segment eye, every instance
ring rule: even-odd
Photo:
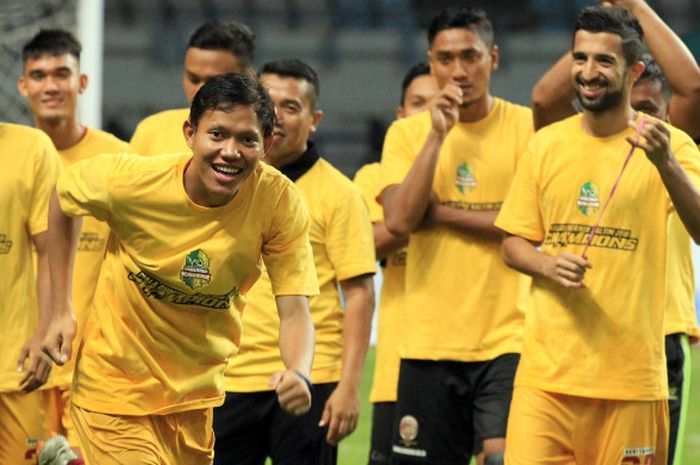
[[[209,131],[209,133],[213,139],[218,140],[224,137],[221,131],[217,129],[213,129]]]
[[[257,142],[257,138],[256,138],[252,136],[244,136],[242,140],[243,144],[247,146],[248,147],[253,147],[255,146]]]

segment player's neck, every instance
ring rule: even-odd
[[[628,122],[633,119],[635,113],[629,104],[627,100],[617,107],[601,112],[583,111],[582,128],[588,135],[595,137],[608,137],[619,133],[625,130],[628,126]]]
[[[487,92],[483,97],[473,102],[466,106],[459,108],[459,121],[463,123],[471,123],[479,121],[483,119],[488,115],[492,108],[494,103],[494,98]]]
[[[79,123],[77,118],[67,118],[65,119],[49,121],[36,119],[35,122],[37,128],[45,132],[51,139],[57,150],[64,150],[72,147],[79,143],[86,133],[87,128]]]

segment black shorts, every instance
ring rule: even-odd
[[[214,465],[263,465],[268,456],[274,465],[335,465],[337,461],[337,447],[329,444],[326,440],[328,426],[322,428],[318,427],[326,402],[337,385],[333,383],[315,384],[311,409],[303,416],[293,416],[280,408],[275,391],[268,391],[249,393],[226,393],[225,404],[214,409],[213,425],[215,434]]]
[[[688,337],[684,334],[676,333],[678,334],[667,335],[665,339],[665,349],[667,361],[667,370],[669,390],[669,418],[670,422],[669,437],[669,446],[668,465],[673,464],[678,440],[679,428],[680,421],[682,414],[683,400],[683,391],[685,379],[684,366],[686,356],[689,356],[685,352],[681,339]]]
[[[470,457],[481,450],[481,445],[485,439],[505,437],[514,378],[520,354],[505,354],[492,360],[483,362],[470,362],[407,360],[401,360],[392,451],[392,463],[428,463],[432,465],[463,464],[469,463]]]
[[[371,439],[369,465],[385,465],[390,463],[395,415],[395,402],[379,402],[373,404]]]

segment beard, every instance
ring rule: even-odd
[[[578,87],[585,85],[579,77],[576,81],[575,91],[578,102],[580,103],[583,109],[596,113],[601,113],[609,110],[615,108],[620,105],[623,100],[625,89],[623,88],[612,90],[607,88],[608,81],[599,80],[601,84],[606,86],[607,91],[595,99],[589,99],[583,96]]]

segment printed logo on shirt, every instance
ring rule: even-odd
[[[7,239],[6,235],[2,234],[0,234],[0,254],[8,254],[10,251],[12,247],[12,241]]]
[[[141,271],[137,273],[129,272],[128,279],[136,284],[145,296],[161,301],[184,305],[194,305],[217,310],[228,310],[231,306],[232,299],[240,294],[240,290],[235,287],[227,293],[222,295],[200,294],[201,293],[189,294],[176,289]]]
[[[586,244],[592,228],[590,225],[565,223],[566,224],[552,224],[547,231],[543,244],[554,248],[561,247],[566,247],[570,245],[578,245],[582,246]],[[640,238],[634,237],[631,230],[604,226],[597,228],[593,237],[590,246],[595,247],[628,251],[634,251],[637,247]]]
[[[597,212],[600,207],[599,192],[599,188],[591,181],[587,182],[581,187],[579,196],[576,203],[578,209],[586,216],[590,216]]]
[[[655,447],[643,447],[641,448],[625,448],[622,460],[620,465],[655,465]]]
[[[467,163],[463,163],[458,167],[456,175],[455,185],[459,192],[463,194],[469,193],[475,189],[477,185],[477,182],[472,170]]]
[[[80,252],[100,252],[104,250],[105,239],[96,233],[84,232],[86,233],[81,232],[79,239],[79,242],[77,250]]]
[[[209,270],[210,260],[206,253],[200,249],[192,251],[185,257],[185,265],[180,271],[180,278],[186,285],[192,289],[196,289],[207,285],[211,280],[211,275]]]

